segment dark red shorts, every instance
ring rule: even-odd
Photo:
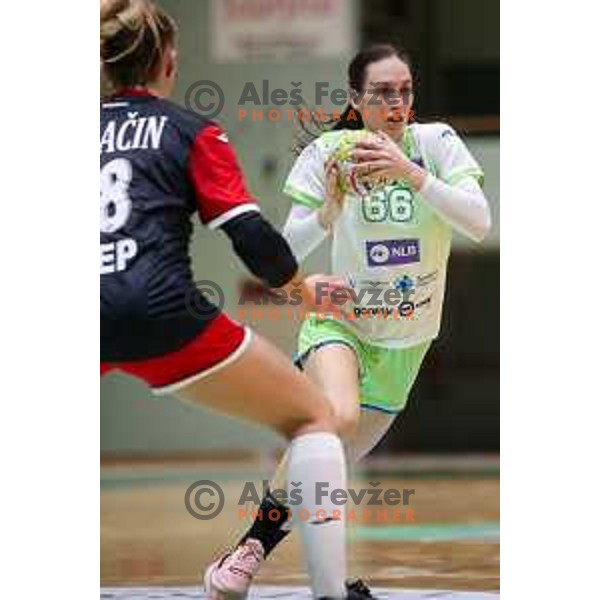
[[[154,358],[135,361],[112,363],[100,362],[100,376],[114,370],[121,371],[143,380],[158,394],[171,393],[226,366],[246,350],[251,340],[251,330],[233,321],[225,314],[221,312],[195,339],[175,352]]]

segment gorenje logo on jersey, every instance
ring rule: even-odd
[[[368,241],[366,243],[367,264],[374,267],[392,265],[401,265],[405,264],[416,263],[420,261],[420,248],[418,239],[408,239],[406,240],[390,240]]]

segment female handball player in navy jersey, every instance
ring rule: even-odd
[[[302,483],[302,503],[295,508],[308,511],[312,518],[300,523],[314,598],[355,599],[370,597],[367,591],[345,583],[345,524],[341,518],[315,519],[318,508],[332,514],[335,507],[328,497],[316,503],[315,483],[329,482],[331,489],[346,487],[345,462],[342,446],[334,430],[332,414],[323,392],[296,369],[287,358],[266,341],[230,319],[196,290],[188,253],[194,213],[208,228],[221,229],[230,239],[234,250],[252,273],[272,288],[300,289],[307,308],[315,308],[315,277],[300,280],[296,261],[285,239],[262,217],[256,202],[246,190],[244,179],[225,133],[215,124],[167,100],[173,90],[177,72],[176,25],[168,15],[149,0],[101,0],[100,49],[103,76],[114,92],[101,103],[100,165],[101,375],[115,369],[141,379],[158,394],[169,392],[231,415],[267,425],[290,440],[288,480]],[[218,578],[207,578],[209,598],[228,598],[220,589]]]

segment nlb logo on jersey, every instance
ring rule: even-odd
[[[420,248],[418,239],[410,239],[406,240],[392,240],[366,241],[367,262],[369,266],[377,266],[398,265],[416,263],[420,261]]]

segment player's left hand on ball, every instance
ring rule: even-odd
[[[324,229],[330,229],[331,227],[339,217],[343,210],[345,197],[341,184],[341,175],[339,166],[336,161],[330,160],[326,165],[326,191],[324,204],[317,213],[319,222]]]

